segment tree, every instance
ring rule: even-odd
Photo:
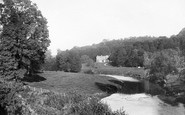
[[[179,60],[176,60],[174,55],[171,55],[172,53],[174,54],[175,52],[174,50],[168,49],[170,50],[166,50],[154,53],[153,55],[154,55],[149,67],[150,71],[149,72],[149,79],[150,81],[158,84],[162,87],[164,87],[165,82],[166,80],[166,76],[169,74],[174,74],[178,73],[177,64]]]
[[[1,74],[6,76],[6,72],[12,71],[16,71],[20,69],[26,69],[28,74],[31,74],[39,69],[41,64],[44,62],[44,57],[45,59],[44,53],[45,53],[50,42],[49,37],[46,18],[42,15],[40,9],[39,11],[35,3],[34,5],[30,0],[3,0],[3,3],[0,3],[0,25],[3,27],[2,32],[0,38],[0,59],[1,63],[0,64],[0,68]]]
[[[79,72],[81,69],[82,65],[81,64],[80,57],[78,53],[74,51],[69,51],[69,55],[68,59],[69,57],[70,68],[70,72]]]
[[[64,51],[66,52],[58,52],[56,58],[57,66],[58,70],[68,72],[70,71],[70,66],[69,59],[69,55],[68,51]]]
[[[58,70],[68,72],[79,72],[81,69],[81,64],[80,57],[78,53],[72,50],[70,51],[66,50],[68,51],[64,51],[58,52],[58,53],[56,57],[56,61],[58,65],[57,64]]]
[[[125,66],[125,63],[127,59],[127,50],[126,52],[125,48],[120,48],[118,51],[117,59],[116,62],[118,66]]]
[[[57,71],[57,68],[56,57],[54,57],[51,55],[51,51],[49,49],[47,52],[46,50],[45,57],[45,61],[43,65],[42,66],[43,69],[47,71]]]
[[[93,63],[95,63],[94,60],[92,60],[89,56],[85,55],[83,55],[82,57],[81,55],[80,61],[81,59],[81,63],[86,64],[86,66],[90,67],[94,67],[95,64]]]
[[[112,52],[108,59],[110,64],[113,66],[118,66],[117,62],[118,50],[117,49],[113,51]]]
[[[87,63],[91,58],[87,55],[82,55],[80,59],[81,61],[81,63]]]

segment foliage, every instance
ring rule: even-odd
[[[93,97],[91,98],[87,101],[83,101],[79,103],[74,105],[71,109],[72,109],[72,113],[76,114],[85,115],[125,115],[124,111],[116,112],[111,112],[111,111],[108,106],[100,102],[99,101],[97,98]]]
[[[163,50],[171,49],[176,50],[178,49],[180,53],[181,57],[180,58],[185,55],[185,40],[184,31],[182,31],[177,35],[171,36],[170,38],[164,37],[166,36],[154,37],[147,36],[139,37],[132,37],[123,39],[115,40],[104,40],[100,43],[98,44],[94,44],[90,46],[79,47],[75,47],[67,52],[72,51],[77,53],[81,58],[81,62],[84,63],[90,58],[89,64],[90,63],[96,60],[96,56],[99,55],[110,55],[109,60],[111,65],[119,67],[119,66],[128,67],[139,67],[137,66],[144,67],[148,68],[146,67],[151,63],[146,61],[146,60],[149,55],[149,59],[152,53],[157,52]],[[68,63],[67,65],[63,64],[68,67]],[[152,60],[147,60],[150,61]]]
[[[93,67],[91,68],[95,67],[95,62],[91,59],[90,58],[86,64],[88,67]]]
[[[185,38],[185,34],[184,28],[179,34],[171,36],[170,38],[164,37],[166,36],[154,37],[147,36],[137,37],[132,37],[123,39],[113,40],[104,40],[100,43],[98,44],[94,44],[90,46],[79,47],[75,47],[72,49],[71,50],[78,52],[80,56],[86,55],[87,56],[95,61],[97,55],[110,55],[110,58],[109,58],[112,66],[116,66],[133,67],[141,66],[142,67],[146,65],[145,61],[144,63],[145,52],[149,52],[152,53],[167,49],[171,49],[175,50],[178,48],[181,53],[181,55],[185,56]]]
[[[150,52],[145,52],[144,55],[144,64],[145,68],[149,68],[149,65],[150,67],[152,61],[157,57],[155,56],[158,56],[161,51],[161,54],[167,56],[165,57],[169,59],[167,60],[170,60],[172,64],[173,65],[178,68],[183,68],[185,66],[184,57],[179,49],[164,49],[166,50],[162,50],[157,52],[152,53]]]
[[[91,58],[87,55],[82,55],[80,59],[81,59],[81,63],[87,63],[90,59]]]
[[[28,92],[24,92],[28,94],[26,97],[24,97],[26,103],[31,107],[35,114],[44,115],[56,115],[61,114],[70,115],[74,114],[75,115],[105,115],[103,114],[110,115],[123,115],[125,114],[124,111],[116,112],[112,112],[107,105],[104,104],[99,101],[100,100],[97,96],[93,95],[89,96],[79,94],[75,92],[69,92],[64,94],[62,93],[58,93],[47,90],[39,90],[35,89],[34,91],[32,90]],[[27,101],[31,98],[29,97],[32,97],[34,101]]]
[[[23,106],[22,105],[21,100],[18,96],[18,93],[22,91],[22,85],[20,83],[12,82],[2,82],[1,80],[0,87],[0,101],[1,99],[0,103],[1,107],[4,107],[7,112],[8,115],[22,115],[22,110]]]
[[[42,65],[42,69],[48,71],[56,71],[57,69],[56,57],[54,57],[51,55],[51,51],[49,49],[47,52],[46,50],[45,57],[46,57],[45,60],[44,64]]]
[[[141,66],[141,67],[143,66],[144,56],[143,58],[144,51],[140,49],[131,49],[133,48],[130,46],[125,47],[120,47],[116,49],[115,49],[114,53],[113,51],[109,58],[110,64],[114,66],[132,67],[136,67]]]
[[[47,26],[47,22],[46,20],[38,9],[35,3],[34,5],[30,0],[3,0],[3,3],[0,4],[0,24],[2,27],[2,32],[0,38],[0,58],[1,62],[0,66],[1,68],[1,72],[4,76],[8,76],[3,72],[15,71],[21,68],[26,69],[27,69],[27,73],[31,73],[40,69],[40,66],[44,59],[44,54],[47,49],[49,45],[50,41],[48,38],[49,36]]]
[[[89,56],[85,55],[84,55],[82,56],[81,57],[81,63],[84,64],[89,67],[94,67],[95,65],[94,59],[93,61]]]
[[[182,69],[180,72],[180,73],[179,77],[182,82],[185,83],[185,69]]]
[[[56,61],[58,65],[57,64],[58,70],[59,70],[67,72],[79,72],[81,69],[82,64],[81,66],[81,64],[80,57],[78,53],[74,51],[65,51],[61,52],[58,52],[57,56],[56,57]]]
[[[163,87],[164,87],[166,80],[166,76],[169,74],[177,74],[178,72],[178,68],[177,70],[178,65],[179,64],[177,64],[179,60],[175,58],[179,56],[178,54],[176,55],[174,55],[174,52],[176,52],[176,51],[169,49],[170,50],[166,50],[159,52],[157,52],[153,54],[153,58],[150,64],[149,69],[150,69],[149,74],[149,79],[150,81],[158,84]],[[171,55],[172,53],[173,55]]]

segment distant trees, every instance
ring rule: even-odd
[[[70,51],[66,50],[68,51],[64,51],[58,52],[58,53],[56,57],[57,66],[58,70],[68,72],[79,72],[81,69],[81,63],[79,54],[77,52],[70,50],[72,51]]]
[[[57,71],[74,72],[80,72],[81,70],[82,64],[81,66],[81,61],[86,62],[88,62],[89,58],[88,56],[83,56],[81,59],[79,53],[73,50],[68,51],[70,50],[62,51],[58,50],[58,52],[55,58],[51,55],[51,51],[49,50],[44,54],[46,55],[46,59],[44,64],[43,65],[43,70],[48,71]]]
[[[90,56],[85,55],[81,56],[81,63],[86,64],[86,66],[90,67],[94,67],[95,63],[94,65],[95,62],[89,57]]]
[[[110,64],[114,66],[119,66],[134,67],[143,66],[144,56],[143,58],[144,51],[140,49],[132,49],[132,47],[119,47],[121,48],[117,48],[115,51],[114,50],[111,54],[109,58]]]
[[[184,33],[185,31],[181,31],[178,35],[171,36],[170,38],[164,37],[166,36],[154,37],[147,36],[141,37],[131,37],[126,39],[112,40],[103,40],[101,43],[97,44],[93,44],[92,46],[76,47],[75,47],[68,51],[64,51],[59,57],[61,56],[62,57],[60,63],[58,63],[60,61],[56,61],[60,66],[58,66],[59,70],[61,70],[70,71],[70,65],[67,57],[68,57],[70,51],[76,52],[81,58],[81,63],[85,63],[89,62],[89,64],[94,62],[96,60],[96,56],[99,55],[110,55],[109,60],[111,65],[113,66],[136,67],[140,66],[141,67],[149,68],[152,62],[156,55],[156,52],[160,52],[160,51],[168,53],[169,54],[164,54],[172,57],[175,61],[179,60],[177,64],[176,62],[176,67],[183,66],[182,60],[185,55],[185,35]],[[58,55],[56,59],[57,60],[59,60]],[[176,54],[180,52],[180,54]],[[65,68],[69,69],[65,70]]]
[[[0,25],[2,26],[2,30],[0,38],[0,71],[1,75],[5,76],[12,75],[18,70],[21,69],[26,69],[28,74],[32,74],[34,71],[38,71],[39,68],[40,70],[40,66],[44,61],[45,56],[44,55],[49,45],[50,41],[48,38],[49,36],[47,26],[47,22],[46,20],[38,9],[35,3],[34,5],[30,0],[3,0],[3,3],[0,3]]]
[[[47,52],[46,50],[45,57],[46,57],[45,60],[44,64],[42,65],[42,69],[48,71],[56,71],[57,69],[56,57],[54,57],[51,55],[51,51],[49,49]]]
[[[81,59],[81,63],[87,63],[91,58],[87,55],[82,55],[80,59]]]

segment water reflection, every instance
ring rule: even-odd
[[[153,95],[159,95],[164,94],[165,91],[157,85],[149,82],[150,81],[144,81],[146,80],[136,82],[120,80],[112,79],[108,81],[111,83],[107,84],[101,83],[102,82],[97,82],[95,83],[97,87],[101,90],[110,94],[118,92],[126,94],[130,94],[145,93]]]

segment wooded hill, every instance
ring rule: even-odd
[[[178,54],[179,57],[184,57],[185,53],[185,29],[183,29],[176,35],[174,35],[170,37],[169,38],[164,36],[156,37],[147,36],[139,37],[132,37],[123,39],[113,40],[108,40],[104,39],[101,43],[82,47],[75,47],[69,50],[63,51],[58,51],[56,58],[51,58],[51,52],[47,54],[46,55],[46,63],[44,67],[44,70],[64,70],[61,68],[70,68],[67,70],[72,70],[70,66],[74,63],[78,62],[78,64],[80,64],[79,59],[80,58],[84,56],[89,57],[92,62],[92,60],[96,61],[96,56],[99,55],[110,55],[109,58],[110,64],[113,66],[134,67],[145,67],[146,61],[147,56],[152,55],[151,53],[154,53],[162,51],[162,50],[169,51],[167,54],[172,53]],[[73,56],[65,55],[66,54],[74,54]],[[76,64],[75,67],[82,67],[80,65],[76,66]],[[80,69],[78,68],[76,69],[80,71]],[[172,50],[165,50],[167,49],[171,49]],[[74,60],[75,62],[72,61]]]
[[[178,48],[183,56],[185,55],[185,28],[179,32],[179,34],[171,36],[170,38],[164,36],[156,37],[147,36],[139,37],[132,37],[123,39],[115,40],[104,40],[100,43],[98,44],[94,44],[90,46],[79,47],[75,47],[70,50],[72,50],[78,52],[80,56],[84,55],[88,55],[91,59],[95,60],[97,55],[110,55],[109,61],[110,60],[111,61],[113,66],[143,66],[144,56],[143,58],[144,52],[152,52],[160,51],[166,49],[172,49],[177,50]],[[125,64],[121,64],[120,61],[120,60],[124,60]]]

